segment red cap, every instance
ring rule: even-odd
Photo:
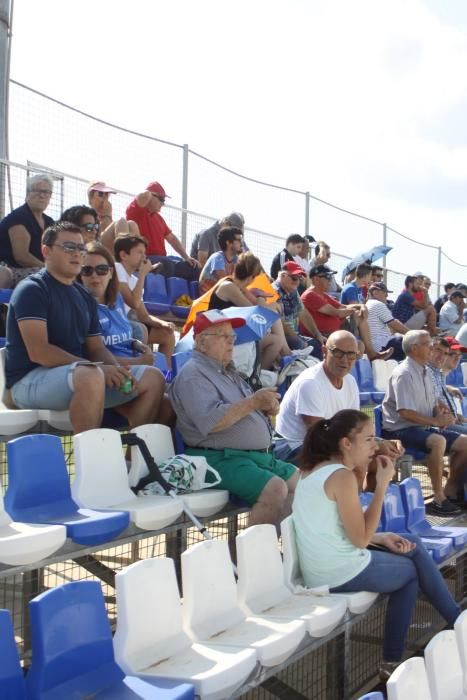
[[[116,190],[112,188],[107,186],[105,182],[101,181],[91,182],[90,184],[87,191],[89,195],[91,191],[95,191],[107,193],[111,193],[115,194]]]
[[[306,276],[306,274],[302,267],[300,265],[293,261],[286,261],[283,266],[282,269],[292,275],[305,276]]]
[[[467,352],[467,347],[462,346],[456,338],[452,336],[445,336],[445,340],[449,343],[450,349],[456,351]]]
[[[218,325],[224,323],[229,323],[234,329],[245,325],[246,321],[242,318],[230,318],[224,315],[219,310],[210,310],[208,311],[198,313],[194,322],[193,327],[194,336],[202,332],[211,326]]]
[[[171,198],[166,193],[164,189],[160,183],[154,181],[154,182],[149,183],[147,187],[146,186],[146,190],[165,198]]]

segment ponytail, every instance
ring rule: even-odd
[[[341,439],[345,437],[349,438],[355,432],[360,432],[364,424],[370,420],[369,416],[363,412],[351,409],[338,411],[331,419],[320,419],[309,429],[305,437],[302,451],[300,457],[300,469],[303,471],[310,471],[321,462],[329,460],[331,456],[339,453],[339,443]]]

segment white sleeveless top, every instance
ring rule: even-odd
[[[367,549],[356,547],[349,539],[341,521],[336,502],[328,498],[324,489],[325,482],[337,470],[347,468],[341,464],[331,464],[310,473],[299,481],[296,487],[292,509],[300,567],[306,586],[311,587],[327,585],[331,588],[342,585],[356,576],[370,563],[371,554]]]

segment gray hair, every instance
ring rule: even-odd
[[[402,348],[405,354],[408,355],[412,349],[413,346],[417,344],[420,340],[426,336],[429,337],[429,333],[424,330],[410,330],[403,336],[402,343]]]
[[[27,178],[26,185],[26,192],[29,193],[32,189],[35,184],[46,181],[53,192],[53,184],[54,186],[53,178],[49,174],[45,173],[37,173],[39,174],[32,175]]]

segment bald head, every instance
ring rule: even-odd
[[[341,343],[339,342],[345,342],[346,345],[350,344],[353,347],[355,347],[355,350],[358,351],[357,341],[354,335],[348,331],[344,330],[339,330],[332,333],[328,338],[326,344],[327,347],[335,347]]]
[[[331,334],[328,339],[324,348],[324,370],[331,383],[337,388],[341,388],[345,376],[350,373],[354,365],[358,355],[358,345],[355,337],[349,332],[342,329]]]

